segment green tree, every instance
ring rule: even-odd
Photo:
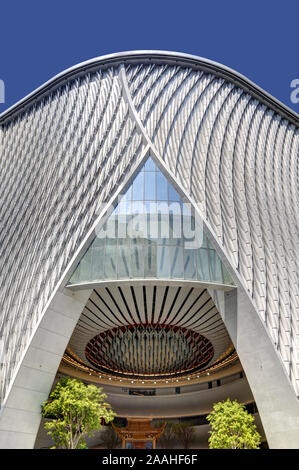
[[[158,446],[162,449],[172,449],[175,441],[174,423],[170,422],[167,422],[167,423],[164,430],[160,436],[157,441]],[[152,425],[154,427],[159,428],[163,425],[165,421],[154,421]]]
[[[212,449],[258,449],[261,442],[261,436],[257,431],[253,416],[247,412],[244,405],[239,404],[237,400],[232,401],[229,399],[214,404],[212,412],[206,417],[211,426],[212,430],[210,431],[209,446]]]
[[[80,380],[67,377],[60,380],[51,394],[48,401],[42,404],[42,416],[50,419],[44,426],[55,443],[55,447],[71,449],[86,448],[85,438],[93,435],[93,431],[99,431],[102,427],[102,419],[107,423],[113,420],[116,414],[112,410],[109,404],[104,401],[108,397],[102,393],[102,389],[92,385],[87,386]]]
[[[116,449],[120,447],[121,445],[121,441],[111,425],[110,425],[106,427],[105,428],[101,434],[101,443],[105,449]]]
[[[181,421],[183,422],[176,423],[174,426],[174,432],[177,437],[178,441],[182,444],[183,449],[188,449],[190,446],[195,440],[195,434],[194,423],[186,421]]]

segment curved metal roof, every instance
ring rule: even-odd
[[[164,63],[199,69],[214,74],[223,78],[230,82],[234,83],[253,95],[260,101],[287,119],[298,127],[299,121],[299,116],[297,113],[241,74],[226,66],[211,60],[194,55],[178,52],[151,50],[132,51],[120,52],[97,57],[80,63],[61,72],[0,114],[0,124],[3,124],[25,109],[33,104],[50,91],[60,86],[69,80],[99,68],[104,68],[122,63]]]

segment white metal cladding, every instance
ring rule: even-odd
[[[103,59],[92,63],[92,67],[80,67],[56,81],[50,82],[22,103],[0,116],[0,200],[1,344],[1,394],[4,399],[32,335],[42,317],[47,302],[58,285],[71,260],[98,216],[99,202],[110,200],[133,163],[141,159],[146,145],[164,162],[169,173],[197,204],[203,218],[247,291],[258,314],[264,323],[283,362],[297,395],[299,391],[299,361],[298,212],[298,117],[235,73],[229,75],[225,67],[212,67],[208,60],[189,61],[180,55],[179,66],[172,54],[162,56],[149,53],[125,57],[121,53],[115,62]]]

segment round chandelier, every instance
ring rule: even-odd
[[[212,343],[206,338],[197,332],[181,327],[166,325],[155,324],[148,325],[138,324],[115,328],[102,332],[91,339],[86,346],[85,351],[86,358],[93,367],[100,371],[121,377],[150,379],[157,378],[168,378],[198,371],[207,365],[213,359],[214,351]]]

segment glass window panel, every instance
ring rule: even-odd
[[[184,275],[185,279],[196,279],[196,250],[190,249],[185,249],[184,252]]]
[[[130,239],[128,238],[119,238],[117,241],[117,250],[122,246],[124,246],[130,244]]]
[[[145,213],[150,214],[156,214],[158,209],[157,208],[157,203],[153,201],[149,202],[144,202],[143,205]]]
[[[155,244],[150,244],[148,243],[144,245],[144,263],[145,277],[156,277],[157,275],[157,248]]]
[[[158,214],[158,231],[159,243],[168,244],[169,246],[170,240],[169,242],[170,235],[169,216],[168,214]]]
[[[120,278],[130,278],[131,256],[129,240],[126,240],[124,244],[119,244],[117,252],[117,277]]]
[[[132,185],[130,185],[130,186],[122,197],[121,200],[131,200],[132,198]]]
[[[222,263],[222,271],[223,283],[226,284],[233,284],[232,280],[228,272]]]
[[[128,218],[127,225],[127,237],[132,239],[135,238],[145,238],[147,233],[147,225],[146,214],[136,212],[133,216],[132,216]]]
[[[169,212],[175,215],[180,215],[181,217],[182,211],[182,207],[180,202],[175,201],[171,201],[169,204]]]
[[[145,214],[139,214],[138,217],[138,223],[139,233],[138,231],[139,238],[144,239],[148,238],[147,237],[147,215]]]
[[[79,269],[79,279],[82,280],[88,280],[88,281],[92,279],[91,273],[92,269],[92,264],[91,251],[89,248],[85,254],[81,261],[80,260]]]
[[[208,250],[204,248],[200,248],[202,249],[197,250],[198,254],[197,261],[198,259],[198,279],[201,280],[206,281],[210,280],[209,265]]]
[[[167,246],[157,246],[157,270],[158,268],[157,274],[158,278],[169,278],[170,276],[170,264],[169,247]]]
[[[156,199],[156,173],[152,172],[149,172],[145,173],[145,200],[150,200],[155,201]]]
[[[171,212],[168,216],[164,216],[164,215],[161,216],[161,220],[163,231],[163,238],[161,235],[160,240],[161,240],[168,245],[177,245],[177,241],[174,237],[173,232],[173,215]]]
[[[144,173],[142,172],[138,174],[133,183],[133,187],[132,196],[133,200],[138,200],[140,201],[144,199]]]
[[[102,232],[100,231],[99,235],[96,236],[92,243],[90,248],[92,249],[98,247],[104,247],[105,245],[105,238],[104,238],[101,236]]]
[[[116,244],[117,240],[113,240],[107,240],[106,242],[105,251],[104,266],[105,278],[110,279],[115,279],[116,277],[116,258],[117,260],[116,251]]]
[[[182,227],[181,231],[182,233],[182,237],[187,241],[195,241],[195,233],[194,218],[190,216],[184,215],[182,218]]]
[[[117,225],[117,216],[116,216],[113,214],[107,221],[105,225],[106,238],[115,239],[117,238],[117,232],[118,234]]]
[[[80,264],[79,264],[73,273],[69,281],[68,280],[68,284],[75,284],[81,281],[79,277],[79,274]]]
[[[109,219],[110,215],[114,216],[118,213],[117,206],[115,206],[111,208],[111,212],[112,210],[111,215],[109,210],[108,212],[108,217]]]
[[[203,233],[202,244],[202,248],[207,248],[208,244],[207,246],[207,238],[204,232]]]
[[[161,214],[169,214],[169,203],[166,201],[158,201],[157,204],[156,209],[157,207],[157,212]]]
[[[180,201],[180,196],[170,183],[168,183],[169,197],[169,201]]]
[[[212,249],[213,251],[214,249],[214,247],[209,239],[207,237],[207,244],[208,248]]]
[[[159,236],[159,224],[158,215],[156,214],[147,214],[147,238],[153,240],[157,240]]]
[[[122,214],[124,215],[130,212],[131,210],[131,202],[129,201],[121,201],[119,205],[118,206],[118,214]]]
[[[143,214],[145,211],[145,205],[144,201],[134,201],[133,203],[132,201],[131,213],[134,214]]]
[[[137,202],[129,201],[128,200],[126,207],[126,214],[130,214],[134,213],[134,205],[137,204],[138,204]],[[140,201],[139,203],[140,204]]]
[[[170,234],[169,243],[174,245],[178,245],[181,244],[182,238],[182,220],[181,215],[175,214],[174,214],[170,212],[169,219],[169,230]]]
[[[122,214],[118,216],[117,223],[117,238],[121,239],[126,238],[127,234],[127,218],[131,216],[129,216],[124,214]]]
[[[130,257],[131,261],[131,267],[132,277],[144,277],[144,257],[143,250],[144,240],[132,240],[131,245]]]
[[[194,214],[192,210],[191,203],[182,201],[182,212],[184,216],[193,216],[194,218]]]
[[[153,160],[151,159],[153,158],[148,158],[148,159],[145,164],[144,167],[144,171],[148,172],[149,171],[156,171],[157,168]]]
[[[180,247],[171,247],[169,248],[170,252],[170,260],[171,274],[171,278],[184,278],[184,274],[183,255],[183,249]]]
[[[167,180],[164,175],[160,172],[157,172],[157,200],[160,201],[168,200],[167,181]]]
[[[202,224],[195,223],[194,232],[194,238],[192,242],[194,246],[191,248],[198,249],[196,248],[201,248],[203,247],[204,239],[204,234],[202,226]]]
[[[72,276],[70,283],[102,279],[112,279],[132,277],[153,277],[172,278],[221,282],[233,284],[227,271],[222,264],[215,250],[205,235],[201,236],[202,228],[195,220],[188,203],[184,204],[180,196],[150,158],[125,193],[118,206],[112,213],[77,267]],[[196,237],[197,244],[193,243],[195,226],[200,229],[200,236]],[[199,250],[200,243],[202,239],[202,244]]]
[[[104,240],[102,240],[102,246],[99,245],[92,248],[92,280],[94,280],[103,279],[104,275],[103,270],[104,247]]]
[[[210,260],[210,261],[211,281],[223,283],[222,277],[222,274],[221,263],[219,258],[215,250],[209,250]]]

